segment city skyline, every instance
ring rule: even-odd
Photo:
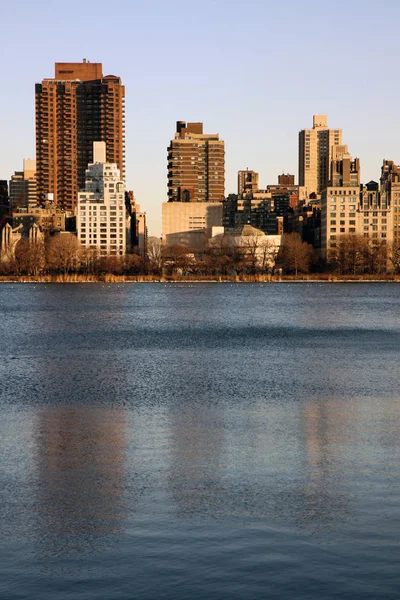
[[[399,43],[395,36],[396,15],[400,15],[400,7],[391,7],[391,19],[386,23],[384,38],[377,25],[379,15],[373,2],[339,2],[336,8],[345,10],[346,17],[332,33],[333,48],[326,40],[326,24],[332,16],[328,4],[305,2],[301,8],[294,2],[286,2],[277,7],[271,2],[252,2],[252,20],[242,20],[238,2],[232,2],[228,11],[223,2],[205,2],[201,11],[189,10],[184,2],[171,2],[168,7],[159,2],[150,2],[144,7],[136,7],[125,1],[118,5],[126,18],[118,22],[118,36],[83,36],[87,23],[99,34],[109,31],[106,3],[89,3],[83,7],[73,0],[69,13],[59,23],[59,8],[40,0],[36,11],[21,17],[21,8],[30,6],[24,1],[17,8],[7,1],[2,9],[4,66],[2,75],[7,82],[7,92],[0,100],[2,142],[0,153],[0,178],[9,179],[27,157],[35,158],[34,85],[50,74],[55,61],[81,62],[83,57],[103,63],[103,72],[120,76],[126,88],[126,182],[147,214],[150,235],[161,234],[161,203],[165,201],[167,186],[166,149],[176,119],[205,122],[208,130],[218,132],[226,145],[226,194],[236,191],[237,172],[248,167],[260,173],[260,188],[275,182],[279,173],[298,173],[297,138],[299,131],[310,126],[311,114],[328,114],[331,128],[341,128],[352,155],[360,158],[362,167],[361,181],[378,180],[383,158],[400,163],[400,151],[397,145],[400,129],[396,122],[385,123],[383,119],[396,111],[397,84],[391,74],[390,57],[395,56]],[[186,24],[176,36],[169,35],[178,11]],[[350,62],[349,48],[353,49],[354,70],[346,69]],[[12,35],[13,25],[19,20],[19,36]],[[181,57],[174,71],[172,58],[179,52]],[[369,41],[372,35],[379,42],[371,49]],[[239,73],[247,73],[248,79],[241,84]],[[186,45],[190,52],[180,52]]]

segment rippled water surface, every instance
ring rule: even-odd
[[[400,406],[399,379],[400,351],[400,284],[305,284],[246,284],[0,285],[0,598],[6,600],[134,599],[253,600],[269,598],[324,599],[398,599],[400,595]]]

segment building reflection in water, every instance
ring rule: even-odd
[[[223,474],[222,454],[224,450],[224,438],[223,417],[219,408],[211,403],[190,401],[186,405],[173,406],[170,413],[170,464],[168,476],[168,486],[179,516],[194,516],[198,515],[219,516],[223,510],[225,491],[221,481]]]
[[[38,411],[34,435],[35,439],[37,468],[37,529],[35,537],[43,555],[54,558],[75,554],[96,552],[110,542],[110,537],[122,534],[124,514],[124,502],[123,498],[125,481],[124,469],[125,453],[125,443],[124,439],[125,419],[122,411],[100,407],[70,406],[55,406],[43,407]]]
[[[302,500],[302,508],[299,513],[300,523],[304,526],[318,523],[325,527],[335,527],[348,520],[351,512],[350,499],[348,488],[350,475],[349,466],[352,458],[348,455],[350,444],[354,415],[350,409],[348,402],[335,399],[321,398],[311,398],[303,403],[300,410],[300,423],[303,436],[306,465],[301,493]]]
[[[350,417],[342,403],[323,400],[309,400],[297,409],[292,408],[292,417],[287,414],[287,406],[258,405],[245,416],[234,407],[222,407],[211,403],[191,402],[170,411],[170,469],[168,481],[171,495],[179,516],[209,516],[220,519],[239,518],[260,519],[264,522],[294,524],[301,529],[312,531],[341,527],[350,518],[352,511],[348,487],[350,476],[345,467],[346,459],[341,453],[346,440]]]

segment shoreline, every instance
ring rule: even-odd
[[[114,275],[96,276],[68,275],[66,276],[60,275],[55,276],[0,276],[0,284],[20,283],[47,284],[63,284],[67,283],[86,284],[96,283],[109,284],[136,283],[190,284],[201,283],[235,283],[239,284],[244,283],[258,284],[281,283],[400,283],[400,275],[386,276],[382,277],[360,276],[323,276],[319,277],[314,275],[291,276],[244,276],[192,277],[167,277],[145,276]]]

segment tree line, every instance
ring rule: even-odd
[[[319,254],[296,233],[283,234],[280,249],[265,242],[266,238],[249,237],[240,245],[233,243],[229,236],[224,236],[210,244],[201,253],[182,245],[164,246],[158,238],[149,237],[145,254],[140,254],[139,249],[122,257],[115,256],[101,257],[96,250],[83,248],[73,234],[64,234],[37,241],[20,240],[12,252],[0,257],[0,275],[32,275],[57,274],[68,275],[73,273],[98,276],[107,273],[118,275],[131,275],[176,276],[195,275],[214,276],[279,274],[290,275],[324,272],[350,275],[400,273],[400,245],[373,244],[371,240],[357,235],[343,235],[331,250],[326,260],[321,260]]]

